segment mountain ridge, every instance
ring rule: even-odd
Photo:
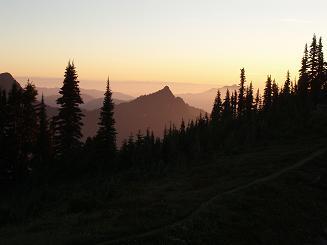
[[[221,93],[221,96],[223,100],[228,89],[231,92],[240,89],[238,85],[234,84],[234,85],[219,87],[221,88],[212,88],[203,92],[197,93],[189,93],[179,94],[175,95],[178,96],[182,98],[185,102],[203,110],[209,113],[211,113],[213,105],[213,102],[217,94],[218,89]]]
[[[152,130],[156,136],[163,137],[164,128],[171,123],[176,125],[178,128],[183,119],[186,121],[195,120],[201,114],[205,113],[204,111],[191,106],[184,102],[182,98],[175,97],[167,85],[166,87],[154,93],[143,95],[129,102],[124,102],[115,106],[114,112],[116,123],[116,128],[118,133],[117,138],[118,145],[119,144],[131,135],[135,136],[138,132],[145,133],[147,129]],[[100,113],[100,109],[99,109],[88,112],[93,116],[84,117],[84,122],[83,135],[86,137],[94,135],[97,129],[97,123]]]

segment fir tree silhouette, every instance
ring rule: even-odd
[[[233,94],[232,92],[231,101],[232,118],[234,119],[237,119],[237,112],[238,96],[236,89]]]
[[[231,106],[230,93],[228,89],[227,90],[226,95],[224,100],[223,107],[222,117],[224,121],[232,119],[232,113]]]
[[[49,129],[49,125],[47,117],[46,106],[44,102],[44,97],[42,93],[41,102],[39,106],[38,116],[39,120],[39,130],[37,138],[37,150],[39,158],[39,162],[42,164],[47,164],[49,160],[50,156],[50,140]]]
[[[79,105],[83,103],[80,93],[78,77],[74,63],[69,61],[65,72],[65,76],[62,87],[59,92],[61,95],[61,97],[57,99],[57,104],[60,106],[58,116],[56,120],[57,125],[56,126],[57,133],[56,138],[56,152],[57,154],[65,157],[81,147],[81,141],[82,135],[81,130],[82,124],[83,126],[82,119],[83,115]]]
[[[106,91],[104,95],[104,99],[100,114],[99,128],[96,137],[98,141],[98,149],[100,156],[105,159],[109,159],[113,157],[116,151],[116,134],[114,114],[114,104],[112,98],[112,92],[110,88],[110,83],[109,78],[107,80]]]
[[[251,117],[253,109],[253,102],[254,98],[253,93],[253,86],[252,81],[249,86],[250,87],[247,87],[246,91],[245,106],[245,110],[246,116],[247,118]]]
[[[217,125],[220,120],[221,120],[222,108],[223,110],[222,105],[221,94],[219,90],[218,89],[217,94],[214,103],[211,115],[211,121],[215,124],[213,125]]]
[[[309,60],[308,48],[307,44],[305,45],[304,54],[301,63],[301,68],[299,72],[299,78],[298,85],[299,95],[303,101],[307,96],[308,94],[309,82],[309,75],[308,73],[309,69],[308,58]]]
[[[318,100],[319,93],[320,87],[320,82],[318,76],[319,56],[318,49],[316,34],[315,36],[314,34],[310,48],[309,57],[309,75],[310,85],[312,100],[314,104],[317,104]]]
[[[255,108],[256,112],[259,112],[261,109],[261,100],[260,89],[257,89],[255,100]]]
[[[265,111],[268,111],[270,108],[272,104],[272,81],[271,76],[268,76],[267,79],[264,91],[263,102],[263,107]]]
[[[275,78],[274,80],[271,87],[271,93],[272,91],[271,98],[271,104],[275,107],[276,107],[278,102],[280,93],[278,85],[276,82]],[[288,85],[284,85],[284,89],[285,87],[289,87],[287,88],[289,89],[287,94],[289,95],[290,93],[290,80]]]
[[[291,72],[287,71],[286,81],[285,81],[283,89],[283,95],[287,97],[290,96],[291,92],[291,84],[290,73]]]
[[[243,116],[245,108],[245,84],[246,80],[245,73],[245,69],[243,68],[241,69],[240,80],[240,85],[238,97],[238,116],[241,117]]]

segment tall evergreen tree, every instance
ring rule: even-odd
[[[244,114],[245,106],[245,81],[246,83],[245,69],[243,68],[241,69],[240,80],[240,85],[238,97],[238,116],[240,116],[240,117]]]
[[[264,91],[263,102],[263,107],[265,111],[269,110],[271,106],[272,102],[272,81],[271,76],[268,76],[267,79]]]
[[[322,37],[320,37],[317,49],[318,49],[318,62],[317,79],[317,90],[319,90],[319,92],[318,96],[320,96],[322,94],[321,90],[323,89],[327,79],[326,78],[326,71],[324,57],[322,39]]]
[[[114,114],[114,104],[112,98],[112,92],[110,88],[110,82],[108,77],[106,88],[106,91],[104,95],[104,99],[100,114],[99,128],[97,133],[97,137],[99,144],[98,149],[100,152],[100,156],[108,159],[112,158],[116,151],[116,134]]]
[[[218,89],[217,94],[214,103],[211,115],[211,121],[216,125],[221,119],[222,109],[222,105],[221,94],[219,90]]]
[[[291,92],[292,95],[297,95],[298,93],[298,81],[296,79],[295,77]]]
[[[36,97],[38,93],[34,84],[33,84],[28,81],[23,93],[23,113],[24,113],[23,117],[25,130],[28,134],[29,135],[25,135],[28,139],[29,137],[28,142],[34,140],[35,138],[37,121],[37,117],[36,104],[35,106],[36,101]]]
[[[272,104],[277,105],[277,104],[279,97],[279,89],[278,85],[275,80],[275,78],[272,84],[272,96],[271,98]]]
[[[320,36],[318,45],[317,47],[318,65],[317,72],[317,76],[320,78],[318,79],[322,79],[322,77],[324,74],[325,70],[325,66],[324,57],[323,48],[322,37],[321,38]]]
[[[254,105],[253,102],[254,97],[253,94],[253,88],[252,81],[249,86],[250,87],[247,87],[246,93],[246,97],[245,102],[246,100],[245,109],[245,110],[247,117],[250,117],[252,113]]]
[[[291,72],[287,71],[286,81],[285,81],[283,89],[283,95],[287,97],[290,96],[291,92],[291,84],[290,73]]]
[[[309,59],[309,77],[311,81],[315,79],[317,75],[318,71],[318,54],[317,39],[315,33],[312,39],[312,42],[310,46]]]
[[[63,85],[59,92],[62,96],[57,99],[57,104],[60,106],[58,116],[56,121],[57,123],[57,132],[56,146],[57,154],[63,156],[69,156],[70,153],[76,151],[81,145],[81,141],[82,135],[81,130],[82,124],[83,126],[82,119],[83,115],[79,105],[83,103],[83,101],[80,95],[79,83],[77,74],[75,66],[73,62],[69,62],[66,68],[64,82],[63,80]]]
[[[35,153],[35,149],[37,137],[37,115],[36,104],[35,106],[36,101],[37,91],[34,84],[33,84],[28,81],[28,82],[23,92],[23,104],[22,102],[23,110],[22,109],[23,116],[23,123],[22,146],[23,160],[27,160],[29,154],[33,154]]]
[[[230,93],[228,89],[227,90],[223,105],[223,109],[222,116],[223,120],[227,120],[232,119],[232,113],[231,106]]]
[[[5,133],[4,131],[6,137],[4,146],[1,150],[3,153],[2,159],[3,157],[8,163],[8,168],[12,171],[14,176],[17,178],[17,174],[22,157],[22,149],[21,151],[22,143],[23,128],[22,111],[22,96],[23,92],[21,88],[15,82],[8,94],[8,97],[6,107],[7,114],[6,115],[7,118],[5,122]]]
[[[183,135],[185,134],[186,130],[185,122],[183,118],[182,119],[182,120],[180,128],[180,134]],[[153,135],[153,132],[152,133]]]
[[[298,87],[299,94],[302,98],[302,99],[307,96],[309,85],[309,73],[308,75],[309,69],[309,65],[308,61],[309,57],[307,43],[305,46],[304,53],[301,64],[301,68],[299,72],[299,76]]]
[[[8,112],[8,121],[7,119],[8,124],[6,125],[6,129],[8,137],[10,140],[10,142],[8,146],[9,147],[16,153],[13,153],[12,156],[15,155],[17,158],[18,156],[17,152],[19,152],[18,149],[20,149],[21,141],[19,138],[22,134],[22,96],[23,92],[21,88],[15,83],[14,83],[11,89],[8,94],[8,100],[7,104]]]
[[[316,35],[314,35],[312,41],[310,48],[309,57],[309,74],[310,86],[313,103],[316,104],[319,96],[320,88],[320,82],[318,76],[318,68],[319,64],[318,55],[319,57]]]
[[[40,163],[45,164],[47,164],[50,158],[50,140],[49,125],[47,117],[46,106],[44,102],[44,97],[42,93],[42,95],[41,102],[39,108],[38,114],[39,122],[39,128],[37,140],[37,150]]]
[[[238,96],[236,89],[232,94],[231,99],[231,105],[232,115],[233,119],[237,119],[237,112]]]
[[[261,98],[260,91],[261,90],[257,89],[255,100],[255,109],[258,113],[261,109]]]
[[[5,133],[7,138],[5,147],[6,157],[11,163],[11,167],[15,177],[19,181],[27,175],[29,164],[30,164],[35,152],[35,147],[37,128],[37,121],[35,104],[37,92],[34,85],[28,82],[24,90],[15,83],[14,83],[10,92],[9,93],[7,107],[8,108],[7,121]]]

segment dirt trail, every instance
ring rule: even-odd
[[[153,229],[146,232],[134,235],[126,236],[123,238],[116,239],[104,242],[98,243],[100,245],[106,245],[113,244],[126,243],[157,234],[174,227],[180,225],[186,221],[191,219],[196,216],[202,211],[206,209],[212,203],[223,196],[229,194],[244,190],[253,186],[259,183],[266,182],[275,179],[288,172],[294,169],[296,169],[304,165],[319,156],[323,154],[327,151],[327,148],[325,148],[315,152],[309,156],[294,164],[288,167],[282,169],[277,172],[272,174],[265,177],[259,178],[251,182],[241,186],[236,187],[227,191],[220,193],[214,196],[206,201],[202,203],[186,215],[181,219],[170,224]]]

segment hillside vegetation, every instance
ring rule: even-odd
[[[266,148],[258,148],[250,152],[232,156],[221,156],[206,162],[181,163],[175,166],[156,166],[156,171],[143,171],[132,169],[119,175],[107,176],[97,176],[87,175],[82,178],[49,185],[28,187],[17,193],[8,193],[7,202],[1,202],[1,219],[8,221],[0,229],[1,244],[92,244],[96,243],[105,244],[109,241],[118,239],[117,244],[131,244],[133,240],[150,244],[156,244],[160,241],[179,244],[189,243],[197,244],[203,241],[210,243],[217,241],[222,244],[296,244],[295,241],[303,242],[303,238],[312,241],[322,236],[327,213],[326,206],[327,199],[322,195],[327,184],[325,164],[326,153],[308,161],[304,166],[290,170],[284,174],[231,193],[229,191],[270,175],[295,164],[305,158],[326,147],[326,141],[318,139],[306,139],[305,141],[287,142]]]

